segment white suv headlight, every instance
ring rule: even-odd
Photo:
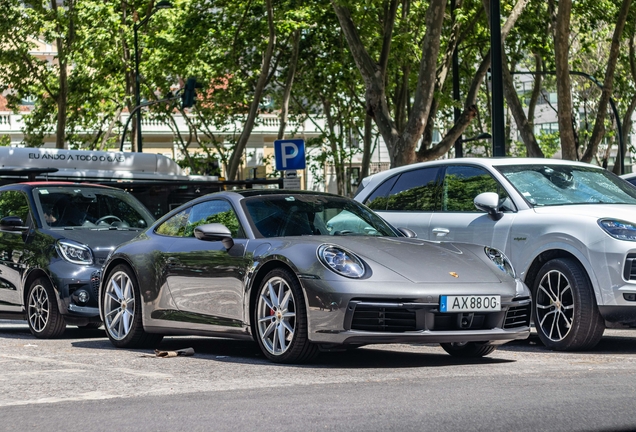
[[[513,278],[517,277],[516,276],[514,269],[509,259],[505,255],[505,254],[497,249],[490,247],[485,247],[484,249],[486,254],[489,258],[499,269],[507,274]]]
[[[598,222],[599,226],[607,233],[611,236],[615,238],[620,240],[631,241],[636,241],[636,224],[629,222],[619,220],[611,219],[600,219]]]
[[[365,267],[361,260],[354,254],[338,246],[325,244],[320,246],[318,250],[318,256],[321,262],[328,268],[336,273],[349,278],[359,278],[363,276],[365,272]]]
[[[68,240],[58,240],[57,247],[62,257],[69,262],[76,264],[89,265],[93,263],[93,257],[91,249],[87,246],[79,243]]]

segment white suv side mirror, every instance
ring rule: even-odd
[[[485,192],[480,194],[474,198],[474,204],[477,209],[488,213],[491,218],[496,221],[503,217],[503,212],[499,211],[499,197],[497,193],[491,192]]]

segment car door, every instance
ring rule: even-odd
[[[509,255],[509,236],[512,224],[516,216],[516,210],[506,191],[488,171],[482,167],[465,165],[448,165],[445,170],[442,183],[440,199],[441,203],[441,209],[432,215],[430,222],[430,239],[434,240],[473,243],[494,246]],[[474,205],[474,198],[484,192],[493,192],[498,193],[500,200],[500,208],[503,212],[503,217],[495,221],[484,212],[478,210]]]
[[[33,254],[32,236],[26,231],[0,230],[0,309],[7,311],[17,311],[21,309],[22,299],[22,283],[23,275],[27,268],[27,264]],[[21,218],[25,225],[30,225],[34,222],[31,217],[27,196],[21,191],[5,191],[0,194],[0,219],[9,216],[16,216]]]
[[[439,208],[439,179],[440,167],[434,166],[406,171],[394,177],[388,179],[373,192],[364,203],[374,210],[395,227],[400,228],[408,228],[414,231],[419,239],[429,239],[429,229],[430,219],[434,211]]]
[[[190,209],[187,222],[167,251],[167,283],[179,311],[183,312],[186,320],[222,326],[239,326],[246,320],[243,315],[244,277],[250,262],[243,256],[247,241],[234,210],[228,201],[217,199],[198,203]],[[221,223],[230,229],[235,245],[228,251],[221,241],[205,241],[194,238],[194,230],[197,226],[210,223]]]

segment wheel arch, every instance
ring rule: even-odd
[[[590,273],[585,263],[575,254],[569,251],[561,249],[550,249],[543,252],[536,256],[526,272],[525,280],[524,281],[530,290],[532,291],[535,281],[542,266],[550,260],[558,258],[568,258],[574,260],[579,264],[580,264],[585,274],[593,289],[598,305],[599,295],[598,284],[595,279]]]
[[[56,299],[59,306],[59,291],[58,287],[54,284],[49,275],[43,269],[37,268],[31,271],[24,280],[22,296],[23,305],[26,307],[27,303],[27,298],[30,286],[36,279],[42,278],[46,278],[49,282],[53,288],[54,292],[57,294]]]
[[[100,317],[103,323],[104,319],[102,309],[102,291],[108,275],[117,265],[123,264],[130,268],[136,279],[139,280],[139,278],[135,268],[128,260],[121,256],[114,258],[106,264],[102,270],[100,283],[99,287],[98,298],[98,306]],[[144,302],[142,300],[140,305],[143,311],[144,306]]]
[[[252,318],[254,311],[256,302],[255,300],[258,292],[258,288],[268,273],[272,270],[281,268],[289,271],[294,277],[298,278],[294,269],[286,262],[278,258],[274,258],[261,265],[254,275],[248,288],[249,292],[247,293],[249,300],[247,307],[247,319],[248,327],[252,333]],[[304,288],[303,290],[303,295],[305,295]],[[306,303],[306,298],[304,300]],[[253,338],[254,334],[252,334]]]

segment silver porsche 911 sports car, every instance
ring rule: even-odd
[[[439,343],[452,356],[477,357],[489,354],[500,344],[529,336],[530,292],[516,276],[507,258],[496,249],[480,245],[431,242],[417,239],[411,231],[393,228],[365,206],[347,198],[329,194],[279,190],[250,190],[214,193],[194,200],[167,214],[137,238],[117,248],[105,264],[100,290],[100,311],[109,338],[116,347],[152,347],[158,345],[164,335],[203,335],[255,339],[266,357],[275,362],[306,362],[321,350],[380,343]]]

